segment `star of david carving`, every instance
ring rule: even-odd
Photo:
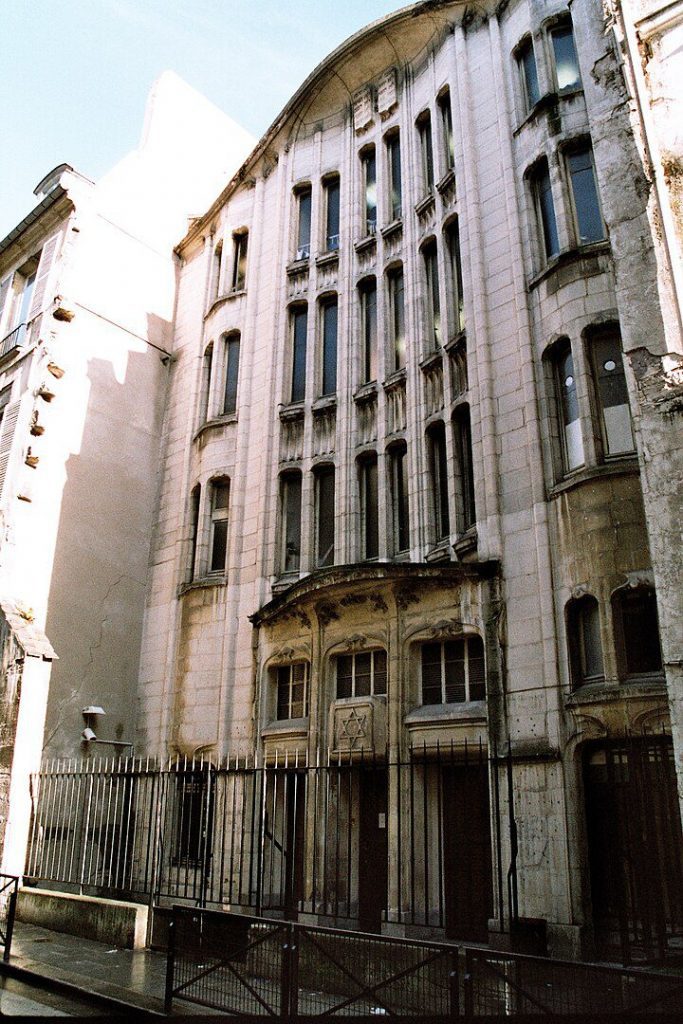
[[[348,740],[349,746],[352,750],[355,746],[357,741],[366,737],[367,733],[366,725],[367,721],[367,713],[359,713],[354,707],[346,718],[342,719],[341,723],[342,731],[341,735]]]

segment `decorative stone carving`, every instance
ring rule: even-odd
[[[366,86],[354,93],[353,100],[353,117],[354,129],[357,134],[361,134],[369,128],[373,121],[373,98],[371,86]]]
[[[397,74],[395,68],[389,68],[381,77],[378,84],[378,90],[377,107],[382,120],[386,120],[397,106]]]
[[[339,616],[336,607],[332,602],[325,601],[318,603],[315,607],[317,617],[321,625],[324,626],[329,625],[330,622],[338,620]]]

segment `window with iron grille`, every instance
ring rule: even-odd
[[[336,693],[337,699],[375,695],[386,695],[387,689],[387,658],[386,651],[379,649],[369,651],[337,656],[336,660]]]
[[[486,699],[484,652],[483,643],[480,637],[473,635],[455,639],[421,645],[421,666],[422,704],[463,703],[473,701],[482,701]]]

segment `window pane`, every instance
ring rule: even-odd
[[[290,666],[283,666],[278,668],[277,673],[277,716],[278,720],[288,719],[290,716],[289,706],[290,696]]]
[[[212,533],[213,531],[210,570],[213,572],[225,570],[227,547],[227,539],[228,523],[226,519],[213,522]]]
[[[535,57],[532,42],[528,41],[520,55],[519,60],[522,73],[527,109],[531,109],[536,104],[540,98],[540,94]]]
[[[293,315],[292,329],[293,333],[293,371],[291,401],[303,401],[305,394],[306,348],[307,322],[307,310],[296,310]]]
[[[201,422],[205,422],[209,416],[212,369],[213,359],[213,343],[207,347],[204,355],[202,369],[200,418]]]
[[[297,254],[297,258],[307,258],[310,254],[311,205],[311,191],[306,191],[299,194],[298,225]]]
[[[622,622],[622,629],[625,652],[626,670],[629,675],[658,672],[662,671],[662,663],[655,593],[652,590],[637,590],[621,591],[618,596]]]
[[[361,291],[362,335],[363,342],[362,363],[362,383],[366,383],[377,379],[377,303],[376,286],[374,281],[365,284]]]
[[[323,395],[333,394],[336,390],[337,378],[337,301],[326,303],[323,310],[323,356],[322,379],[322,391]]]
[[[576,381],[574,371],[572,349],[568,346],[560,351],[557,362],[557,384],[560,401],[564,443],[563,450],[566,470],[571,470],[584,464],[584,455]]]
[[[248,239],[248,236],[246,233],[235,237],[234,244],[233,288],[236,290],[244,289],[246,273],[246,266]]]
[[[401,166],[400,144],[398,135],[394,135],[387,143],[388,148],[389,168],[390,194],[390,214],[392,220],[400,219],[402,214],[401,206],[402,202],[402,189]]]
[[[193,580],[197,571],[197,549],[201,490],[198,485],[192,492],[191,501],[191,553],[190,576]]]
[[[420,121],[419,128],[420,144],[421,150],[423,183],[425,192],[431,191],[434,183],[433,152],[432,144],[431,121],[428,115]]]
[[[317,488],[317,566],[326,566],[334,563],[334,514],[335,492],[335,478],[334,469],[330,468],[319,473],[316,480]]]
[[[446,703],[457,702],[464,702],[466,698],[465,673],[465,646],[463,640],[444,643],[444,659],[445,685],[444,698]]]
[[[483,643],[480,637],[468,637],[467,642],[468,666],[469,696],[470,701],[486,700],[484,653]]]
[[[353,660],[352,656],[339,656],[337,659],[337,699],[344,699],[353,696]]]
[[[603,664],[600,633],[599,612],[597,601],[591,598],[585,598],[581,603],[579,620],[581,636],[581,666],[583,681],[603,677]]]
[[[301,476],[284,477],[283,486],[283,514],[285,519],[283,532],[284,548],[283,566],[285,571],[294,571],[298,569],[300,564],[301,518]]]
[[[368,696],[371,692],[371,653],[355,654],[355,696]]]
[[[326,196],[326,246],[327,250],[335,250],[339,248],[339,240],[340,192],[339,181],[337,180],[327,183],[325,188]]]
[[[223,414],[229,414],[235,412],[237,403],[237,390],[239,367],[240,343],[240,339],[235,337],[227,339],[226,344],[226,364],[225,387],[223,410]]]
[[[569,154],[567,158],[571,179],[577,222],[577,227],[580,243],[584,244],[600,240],[605,237],[605,233],[599,206],[596,182],[590,148],[581,151]]]
[[[435,245],[431,245],[424,250],[424,257],[427,291],[427,303],[428,341],[430,348],[437,348],[440,343],[440,305],[437,252]]]
[[[422,704],[435,704],[443,702],[441,680],[442,667],[441,662],[441,644],[424,644],[421,651],[422,665]]]
[[[537,174],[535,185],[541,222],[545,255],[549,258],[559,253],[559,242],[549,173],[547,165],[543,165]]]
[[[439,109],[441,117],[442,142],[445,167],[449,169],[454,167],[454,145],[452,115],[450,97],[447,93],[439,99]]]
[[[374,665],[374,693],[377,695],[384,695],[387,691],[387,659],[386,652],[382,650],[373,651]]]
[[[453,309],[454,325],[457,333],[465,329],[461,257],[458,223],[454,221],[448,226],[448,250],[450,269],[450,281]]]
[[[634,447],[627,388],[623,367],[621,348],[617,335],[594,338],[593,352],[598,394],[602,414],[604,441],[607,455],[617,455],[633,451]]]
[[[392,272],[389,279],[392,325],[395,369],[403,368],[406,360],[405,339],[404,308],[404,286],[402,269]]]
[[[445,441],[445,431],[442,424],[432,429],[430,434],[432,481],[435,527],[437,540],[447,537],[450,531],[447,468],[447,457]]]
[[[392,450],[391,457],[392,479],[391,477],[394,536],[394,545],[397,552],[408,550],[409,544],[409,512],[407,462],[407,451],[401,448]]]
[[[554,54],[557,88],[561,90],[580,86],[580,76],[572,29],[571,25],[566,25],[554,30],[551,34]]]
[[[364,534],[364,557],[368,559],[378,557],[378,504],[377,481],[377,461],[366,461],[361,464],[361,477],[362,507]]]
[[[370,151],[366,152],[363,156],[364,186],[365,188],[365,228],[366,234],[372,234],[376,231],[377,215],[376,165],[375,151],[374,148]]]

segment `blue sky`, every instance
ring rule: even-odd
[[[407,0],[163,0],[0,0],[0,36],[3,42],[0,76],[3,116],[0,125],[0,145],[3,158],[0,174],[0,239],[25,216],[37,201],[31,191],[48,170],[63,161],[95,180],[138,143],[147,91],[162,70],[172,69],[256,136],[260,136],[314,66],[349,35],[373,20],[406,5]]]

